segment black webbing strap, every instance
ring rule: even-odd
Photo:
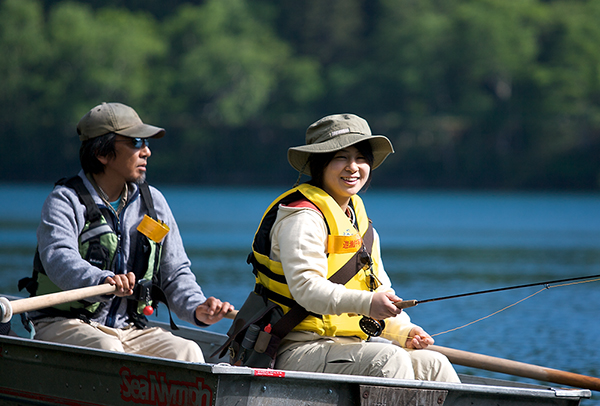
[[[153,199],[152,199],[148,184],[147,182],[142,182],[139,186],[140,193],[143,200],[148,211],[149,216],[154,220],[158,220],[158,219],[153,203]]]
[[[89,191],[84,184],[82,179],[78,176],[74,176],[63,182],[60,181],[56,184],[62,184],[71,188],[75,190],[81,202],[85,205],[87,212],[89,221],[94,222],[100,219],[102,215],[100,210],[95,202],[92,197]]]
[[[286,284],[287,282],[284,275],[275,273],[266,266],[260,263],[256,258],[254,252],[250,252],[247,259],[247,263],[253,265],[253,272],[257,277],[259,272],[271,279],[283,284]]]
[[[288,297],[268,289],[263,285],[256,283],[254,287],[254,292],[260,296],[282,305],[286,306],[290,308],[294,307],[296,305],[296,301]]]

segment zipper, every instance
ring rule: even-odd
[[[110,206],[111,216],[113,221],[115,233],[117,237],[117,247],[114,260],[114,274],[122,274],[124,268],[122,251],[121,224],[120,218],[116,214]],[[116,320],[116,315],[121,304],[122,298],[115,296],[111,301],[110,309],[107,315],[105,325],[112,328],[115,324]],[[121,214],[125,211],[124,207]]]

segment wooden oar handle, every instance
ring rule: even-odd
[[[224,316],[225,318],[233,320],[237,316],[238,312],[238,310],[233,310],[229,312]]]
[[[45,308],[61,304],[84,299],[91,297],[96,296],[114,293],[116,289],[116,285],[104,284],[100,285],[76,289],[38,296],[11,301],[3,300],[0,302],[2,307],[2,323],[6,319],[10,320],[13,315]]]
[[[460,365],[529,378],[547,382],[562,384],[591,390],[600,391],[600,378],[582,375],[574,373],[544,367],[490,356],[434,345],[430,345],[426,349],[438,352],[446,356],[450,362]]]
[[[395,306],[401,309],[417,306],[418,302],[417,300],[406,300],[402,301],[394,302],[394,304]]]

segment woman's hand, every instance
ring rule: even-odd
[[[399,314],[403,311],[392,303],[402,300],[394,294],[387,292],[375,292],[372,299],[371,304],[369,317],[370,317],[376,320],[383,320],[390,317],[394,317]]]
[[[116,286],[115,296],[124,297],[132,295],[136,280],[135,273],[130,272],[126,274],[118,274],[113,277],[107,277],[104,282],[112,285]]]
[[[234,310],[234,306],[227,302],[223,302],[218,299],[213,297],[209,297],[205,302],[197,307],[195,313],[197,320],[203,323],[208,324],[213,324],[218,321],[222,319],[228,313]]]
[[[434,339],[420,327],[416,326],[410,332],[405,344],[406,348],[417,349],[425,349],[430,345],[434,345]]]

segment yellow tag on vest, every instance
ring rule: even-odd
[[[359,233],[355,233],[357,234],[351,236],[337,235],[329,235],[327,243],[327,252],[330,253],[340,254],[341,253],[352,253],[357,252],[360,248],[362,244],[362,239]]]
[[[164,238],[168,233],[171,229],[162,221],[157,221],[147,215],[146,214],[136,229],[151,240],[157,243],[161,243]]]

